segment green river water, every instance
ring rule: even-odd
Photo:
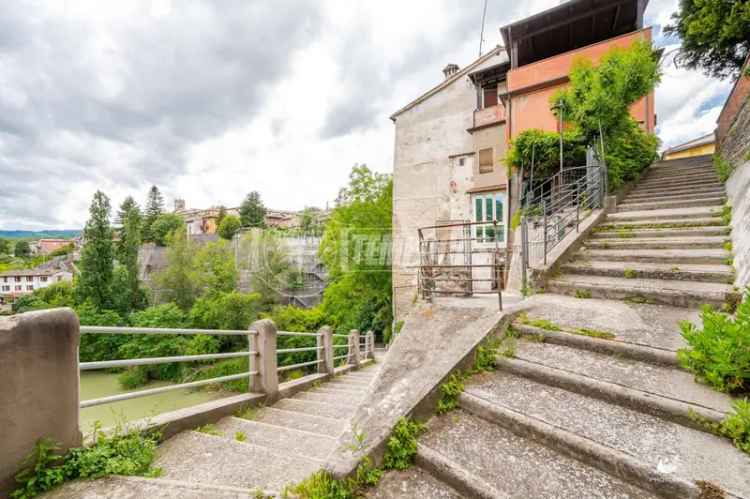
[[[80,429],[85,434],[89,434],[95,421],[100,421],[104,428],[141,418],[150,417],[165,412],[191,406],[226,396],[231,394],[224,392],[186,389],[179,390],[82,409],[80,413]],[[80,377],[80,400],[85,400],[132,391],[122,389],[117,380],[118,374],[95,371],[82,371]],[[168,385],[168,382],[153,382],[140,389],[152,388]]]

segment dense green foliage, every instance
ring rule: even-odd
[[[676,61],[692,69],[700,68],[709,76],[717,78],[736,77],[750,51],[750,0],[680,0],[679,10],[671,16],[674,23],[665,28],[665,33],[678,35],[683,43]]]
[[[166,246],[172,233],[182,230],[184,231],[185,225],[183,219],[179,215],[171,213],[163,213],[156,218],[150,226],[150,237],[151,241],[160,246]]]
[[[530,172],[533,164],[533,171],[534,179],[542,180],[560,171],[559,144],[559,133],[545,131],[537,129],[530,129],[522,132],[513,140],[505,160],[506,164],[519,170],[523,168],[525,172]],[[563,133],[563,163],[565,167],[572,167],[585,165],[585,146],[577,130],[568,130]]]
[[[240,205],[240,219],[242,227],[255,227],[262,228],[266,226],[265,221],[266,209],[261,199],[260,194],[256,191],[251,191],[246,197]]]
[[[220,237],[226,240],[232,240],[234,236],[239,230],[241,227],[241,223],[240,219],[236,216],[232,215],[226,215],[222,218],[220,223],[217,218],[218,227],[217,232]]]
[[[735,401],[733,405],[733,411],[727,415],[720,425],[720,433],[733,441],[736,447],[746,453],[750,454],[750,403],[747,399]]]
[[[151,467],[160,435],[153,433],[142,434],[138,433],[122,434],[117,432],[112,436],[107,436],[96,427],[93,446],[69,449],[64,455],[60,455],[58,444],[48,439],[40,440],[33,451],[26,459],[23,470],[16,476],[18,486],[9,496],[14,499],[28,499],[50,490],[67,481],[78,479],[93,479],[113,475],[127,475],[156,476],[160,475],[160,469]]]
[[[704,308],[702,314],[702,329],[687,321],[681,324],[682,334],[690,347],[678,351],[678,357],[682,365],[693,372],[698,377],[721,391],[728,392],[750,392],[750,318],[750,289],[748,289],[742,302],[737,309],[735,317],[715,310],[709,307]]]
[[[17,257],[28,257],[31,253],[31,249],[28,241],[24,240],[20,240],[15,243],[14,250],[14,255]]]
[[[195,247],[187,237],[186,231],[177,231],[171,235],[167,255],[168,266],[155,276],[154,280],[161,291],[160,299],[173,302],[184,310],[188,310],[192,305],[198,295],[197,283],[195,283],[193,266],[195,255]]]
[[[145,293],[142,289],[139,282],[138,252],[142,241],[142,217],[138,206],[132,198],[128,197],[121,205],[118,214],[122,224],[116,249],[116,257],[121,267],[115,269],[115,276],[113,288],[121,298],[114,304],[114,308],[124,314],[131,310],[142,308],[145,304],[146,298]]]
[[[9,254],[11,251],[11,241],[7,239],[3,238],[0,238],[0,254]]]
[[[100,191],[96,191],[89,211],[90,217],[84,229],[85,244],[81,253],[81,259],[79,263],[80,275],[76,287],[79,303],[90,301],[93,306],[99,309],[105,309],[110,307],[113,276],[114,250],[112,239],[112,229],[110,225],[110,216],[111,208],[109,198]]]
[[[412,465],[417,452],[417,439],[420,434],[424,432],[424,426],[416,421],[410,420],[402,417],[396,425],[391,436],[387,442],[383,463],[385,469],[405,470]]]
[[[726,182],[729,178],[735,169],[735,165],[729,161],[725,159],[717,152],[713,157],[713,162],[715,170],[718,176],[722,182]]]
[[[163,213],[164,205],[163,197],[157,186],[153,185],[149,190],[146,204],[144,212],[142,231],[143,240],[153,242],[152,226],[160,215]]]
[[[565,121],[575,126],[583,143],[594,146],[601,155],[601,135],[604,143],[604,157],[608,167],[610,191],[618,188],[622,183],[636,178],[657,156],[658,141],[655,137],[642,131],[630,114],[630,107],[653,90],[661,77],[658,52],[654,51],[648,42],[638,41],[626,49],[615,47],[602,57],[597,67],[589,59],[579,58],[574,62],[570,75],[570,84],[553,96],[552,104],[557,113],[562,112]]]

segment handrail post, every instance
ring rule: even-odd
[[[356,370],[359,366],[360,362],[360,354],[359,335],[359,331],[355,329],[351,330],[349,335],[348,350],[348,354],[347,363],[354,366]]]
[[[374,333],[371,329],[367,332],[368,342],[368,353],[370,357],[374,360],[375,356],[374,354],[375,350],[374,343],[375,345],[375,338]]]
[[[580,195],[579,184],[577,181],[575,185],[576,191],[576,231],[579,232],[579,228],[580,208],[580,204],[581,200]]]
[[[250,326],[250,331],[254,334],[248,334],[247,338],[249,350],[248,369],[251,373],[254,371],[258,373],[249,375],[248,384],[248,391],[252,393],[260,393],[263,391],[261,381],[261,370],[260,366],[261,362],[261,357],[259,341],[259,332],[254,329],[254,326]]]
[[[317,351],[317,357],[320,362],[318,365],[318,372],[326,374],[331,377],[334,375],[333,344],[332,329],[328,326],[323,326],[319,331],[319,335],[317,338],[317,347],[323,347],[323,349]]]
[[[260,391],[266,395],[266,402],[274,402],[278,397],[278,381],[277,340],[277,330],[274,323],[268,319],[263,319],[253,323],[252,328],[257,331],[257,340],[259,356],[258,369],[260,381]]]
[[[545,199],[543,202],[543,221],[544,219],[543,228],[544,250],[544,265],[548,264],[547,263],[547,244],[548,246],[547,237],[548,237],[547,230],[547,222],[548,224],[547,215],[547,204]]]

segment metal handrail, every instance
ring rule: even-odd
[[[324,360],[314,360],[316,361],[311,361],[290,365],[285,366],[281,366],[277,368],[277,372],[281,372],[294,369],[308,366],[312,365],[316,365],[320,364],[324,362]]]
[[[258,355],[258,351],[243,351],[239,352],[208,354],[162,357],[153,357],[134,359],[104,361],[84,362],[79,363],[79,370],[85,370],[106,369],[167,363],[180,362],[186,362],[210,360],[244,357],[249,355],[253,356]]]
[[[258,335],[257,331],[251,329],[247,330],[224,330],[202,329],[166,328],[138,327],[97,326],[80,326],[80,334],[135,334],[158,335],[210,335],[237,336]]]

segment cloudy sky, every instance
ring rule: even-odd
[[[97,188],[108,194],[116,206],[129,194],[142,202],[150,184],[160,186],[170,207],[175,197],[185,198],[188,207],[237,206],[247,191],[258,190],[269,208],[295,209],[332,202],[354,163],[366,163],[382,173],[392,171],[393,126],[387,116],[442,79],[441,68],[450,61],[464,66],[477,56],[483,0],[204,0],[129,0],[125,2],[62,0],[35,1],[5,0],[0,8],[0,229],[80,228],[86,220],[88,204]],[[731,83],[709,80],[700,74],[668,67],[656,96],[660,136],[666,146],[712,130]],[[557,4],[559,0],[489,0],[484,47],[500,44],[498,26]],[[655,27],[657,45],[672,48],[676,42],[659,35],[678,0],[651,0],[646,20]]]

